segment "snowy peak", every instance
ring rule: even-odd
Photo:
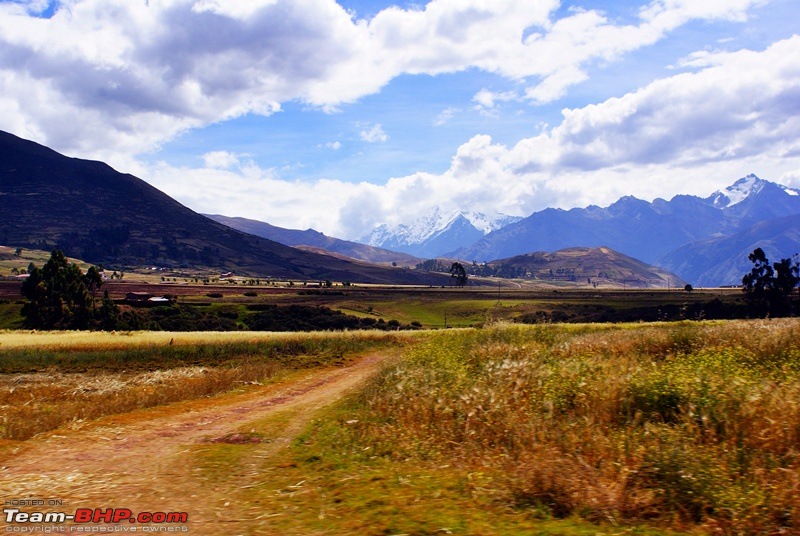
[[[746,199],[750,196],[759,193],[767,183],[753,174],[751,174],[738,180],[732,185],[728,187],[724,190],[715,192],[708,198],[716,208],[728,208],[738,204]]]
[[[476,228],[486,234],[521,220],[521,217],[511,216],[498,213],[493,217],[490,217],[482,213],[471,212],[469,213],[461,213],[461,216],[465,218]]]
[[[433,257],[452,250],[469,245],[491,232],[522,218],[498,214],[491,216],[478,212],[446,211],[436,208],[429,214],[410,223],[391,226],[384,224],[377,227],[369,234],[363,237],[359,241],[373,246],[400,251],[423,257]]]
[[[718,191],[711,195],[707,200],[712,203],[715,208],[728,209],[756,196],[767,189],[772,189],[777,192],[781,191],[790,196],[796,196],[800,195],[800,191],[767,181],[761,179],[753,174],[751,174],[738,180],[732,185],[722,191]]]

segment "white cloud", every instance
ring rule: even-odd
[[[253,0],[229,3],[219,0],[72,0],[62,3],[52,19],[36,18],[19,4],[0,3],[0,126],[72,154],[105,159],[154,150],[183,132],[247,114],[271,115],[281,110],[281,103],[298,100],[328,111],[376,92],[398,75],[450,73],[475,68],[527,84],[526,96],[536,102],[549,102],[585,78],[585,66],[596,61],[608,61],[653,43],[688,20],[743,19],[758,0],[654,0],[641,13],[638,25],[618,26],[596,11],[577,11],[555,21],[559,0],[432,0],[423,8],[405,10],[394,7],[383,10],[369,20],[356,20],[333,0]],[[25,4],[33,11],[44,9],[43,1]]]
[[[342,148],[342,144],[341,142],[337,140],[338,141],[330,142],[324,144],[324,147],[337,151]]]
[[[494,92],[484,88],[474,95],[472,100],[476,103],[475,109],[484,114],[492,115],[496,110],[499,103],[517,100],[518,98],[515,92],[511,91],[501,92]]]
[[[559,0],[432,0],[424,8],[383,10],[370,20],[356,20],[332,0],[254,0],[235,2],[216,0],[69,0],[50,20],[33,17],[45,4],[0,3],[0,127],[77,156],[100,158],[138,174],[195,209],[251,217],[290,227],[313,227],[330,234],[356,237],[378,223],[410,221],[434,207],[525,215],[545,207],[609,203],[624,193],[650,197],[680,192],[707,193],[749,172],[795,184],[800,159],[800,36],[780,42],[764,52],[695,53],[680,64],[694,70],[652,83],[632,93],[582,108],[564,110],[562,122],[507,148],[480,134],[460,146],[444,174],[419,173],[390,179],[383,185],[324,180],[309,183],[282,181],[276,171],[242,161],[243,156],[219,150],[203,156],[205,168],[144,167],[130,157],[154,149],[183,132],[247,114],[269,115],[280,112],[282,103],[294,101],[329,110],[377,92],[392,79],[403,74],[436,74],[478,69],[520,83],[520,92],[478,91],[473,100],[485,110],[521,96],[535,103],[553,102],[586,78],[587,68],[652,44],[690,20],[743,20],[759,0],[654,0],[644,7],[633,24],[619,24],[594,9],[558,15]],[[380,124],[356,125],[364,142],[384,142],[389,139]],[[446,107],[434,124],[445,123],[458,110]],[[325,145],[334,151],[342,146],[337,140]]]
[[[447,124],[455,115],[461,111],[459,108],[453,107],[448,107],[438,114],[433,123],[435,127],[436,126],[441,126]]]
[[[782,184],[796,189],[800,189],[800,168],[786,172],[777,180]]]
[[[371,126],[368,126],[361,130],[359,134],[362,140],[369,143],[383,143],[388,141],[388,136],[382,128],[381,124],[378,123]]]
[[[233,167],[237,167],[241,165],[240,159],[238,155],[225,151],[213,151],[203,155],[203,160],[206,167],[216,169],[228,169]]]
[[[183,182],[187,176],[219,175],[219,170],[156,170],[145,176],[191,206],[202,208],[221,203],[233,214],[250,216],[283,226],[314,227],[327,233],[350,238],[363,236],[374,224],[408,222],[430,211],[435,207],[523,215],[551,206],[568,207],[610,203],[627,193],[648,199],[680,193],[708,194],[753,171],[764,178],[797,186],[800,163],[800,65],[794,59],[800,56],[800,35],[777,43],[763,52],[743,51],[706,56],[707,66],[695,72],[678,74],[652,83],[635,92],[594,105],[564,111],[562,123],[509,147],[495,143],[489,136],[478,135],[459,147],[448,170],[441,174],[420,173],[388,180],[384,186],[324,180],[309,184],[281,181],[266,171],[252,170],[254,179],[229,173],[222,181],[193,182],[190,188]]]

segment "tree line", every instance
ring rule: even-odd
[[[31,263],[28,268],[29,275],[22,284],[21,292],[26,301],[22,309],[25,328],[49,330],[156,330],[179,331],[227,331],[243,329],[275,331],[345,330],[358,329],[397,330],[418,329],[422,326],[417,322],[404,324],[392,319],[359,318],[329,308],[297,305],[281,306],[266,304],[247,306],[255,313],[239,316],[238,312],[220,310],[216,312],[204,311],[196,307],[179,305],[172,303],[143,310],[121,309],[110,297],[106,289],[99,299],[98,294],[104,282],[100,270],[93,266],[84,273],[77,264],[70,263],[62,251],[56,250],[41,269]]]
[[[21,292],[26,301],[22,309],[25,327],[33,329],[97,329],[102,330],[125,329],[163,329],[159,324],[132,317],[127,319],[106,291],[98,298],[103,282],[100,270],[92,265],[85,273],[75,264],[69,262],[63,252],[56,250],[41,269],[31,263],[28,268],[29,275],[22,285]],[[742,279],[746,307],[743,316],[757,317],[774,316],[790,316],[800,313],[800,298],[796,289],[800,284],[800,257],[785,258],[771,264],[760,247],[747,256],[754,266]],[[326,327],[335,324],[350,328],[374,328],[383,326],[352,325],[350,319],[316,311]],[[461,263],[455,262],[448,267],[442,265],[443,271],[449,271],[456,286],[467,285],[468,271]],[[199,319],[189,314],[185,328],[198,323],[209,327],[208,319]],[[278,313],[270,309],[270,314],[260,319],[262,324],[250,329],[264,329],[268,316],[274,317]],[[269,322],[287,324],[284,312],[280,311],[282,319],[270,318]],[[235,322],[229,322],[225,329],[235,329]],[[302,311],[301,316],[309,316],[308,311]],[[173,311],[167,317],[179,314]]]
[[[762,248],[757,248],[747,257],[753,264],[753,268],[742,279],[742,284],[750,312],[756,316],[785,316],[792,315],[798,312],[798,299],[795,290],[800,284],[800,262],[797,255],[792,258],[785,258],[771,264]]]

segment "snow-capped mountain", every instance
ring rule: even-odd
[[[740,266],[731,264],[742,259],[741,247],[731,258],[712,255],[708,258],[697,253],[707,246],[704,241],[748,234],[741,239],[747,248],[768,241],[778,245],[768,253],[776,259],[793,256],[800,245],[799,219],[782,220],[781,225],[758,225],[777,219],[800,214],[800,191],[749,175],[706,198],[680,194],[669,200],[659,199],[649,202],[627,196],[606,207],[593,206],[568,210],[546,209],[485,236],[469,247],[454,251],[445,255],[468,260],[489,261],[536,251],[554,251],[571,247],[591,247],[606,246],[630,256],[665,268],[689,282],[710,285],[736,283],[720,274],[738,273]],[[682,247],[690,244],[699,244],[697,249]],[[731,269],[717,270],[722,265],[730,265]]]
[[[384,224],[377,227],[369,234],[357,241],[373,246],[398,251],[425,258],[432,258],[452,250],[468,246],[489,233],[522,218],[498,214],[491,216],[476,212],[445,211],[437,208],[429,214],[410,223],[391,226]]]
[[[757,195],[765,188],[776,188],[791,196],[800,196],[800,190],[793,189],[788,187],[760,179],[755,174],[750,174],[745,177],[740,179],[724,190],[713,193],[707,200],[712,203],[715,208],[723,209],[732,207],[744,201],[749,198]]]
[[[773,261],[800,252],[800,191],[759,178],[751,174],[706,198],[690,195],[678,195],[669,200],[657,199],[650,202],[627,196],[606,207],[592,206],[567,210],[549,208],[532,214],[526,218],[490,217],[476,213],[436,211],[412,223],[390,227],[383,224],[361,241],[369,244],[426,258],[441,256],[483,262],[512,257],[538,251],[553,252],[567,248],[606,246],[627,255],[669,270],[689,282],[704,285],[733,284],[749,252],[761,245]]]

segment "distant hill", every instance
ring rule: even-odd
[[[747,256],[757,248],[762,248],[772,263],[800,252],[800,214],[786,217],[771,219],[757,223],[747,228],[727,236],[717,237],[689,243],[661,258],[658,264],[679,274],[696,286],[741,285],[743,276],[753,267]]]
[[[641,288],[675,288],[684,286],[685,282],[676,276],[664,270],[630,257],[606,247],[590,248],[577,247],[560,250],[552,253],[538,252],[492,261],[483,266],[473,266],[471,270],[486,275],[494,275],[502,277],[534,279],[547,282],[566,281],[587,284],[610,285]]]
[[[407,254],[349,241],[329,237],[313,229],[304,230],[295,230],[278,227],[261,221],[237,217],[206,214],[208,218],[238,230],[275,241],[285,245],[296,247],[301,246],[308,246],[304,249],[316,248],[320,253],[329,252],[354,259],[379,264],[394,264],[401,267],[413,267],[422,260]]]
[[[59,248],[71,256],[112,267],[151,265],[178,267],[204,267],[253,275],[310,279],[323,279],[383,283],[439,283],[444,279],[408,270],[386,268],[359,262],[350,262],[289,247],[276,242],[237,231],[194,212],[140,179],[128,174],[119,173],[104,163],[67,157],[43,146],[0,131],[0,244],[45,249]]]

